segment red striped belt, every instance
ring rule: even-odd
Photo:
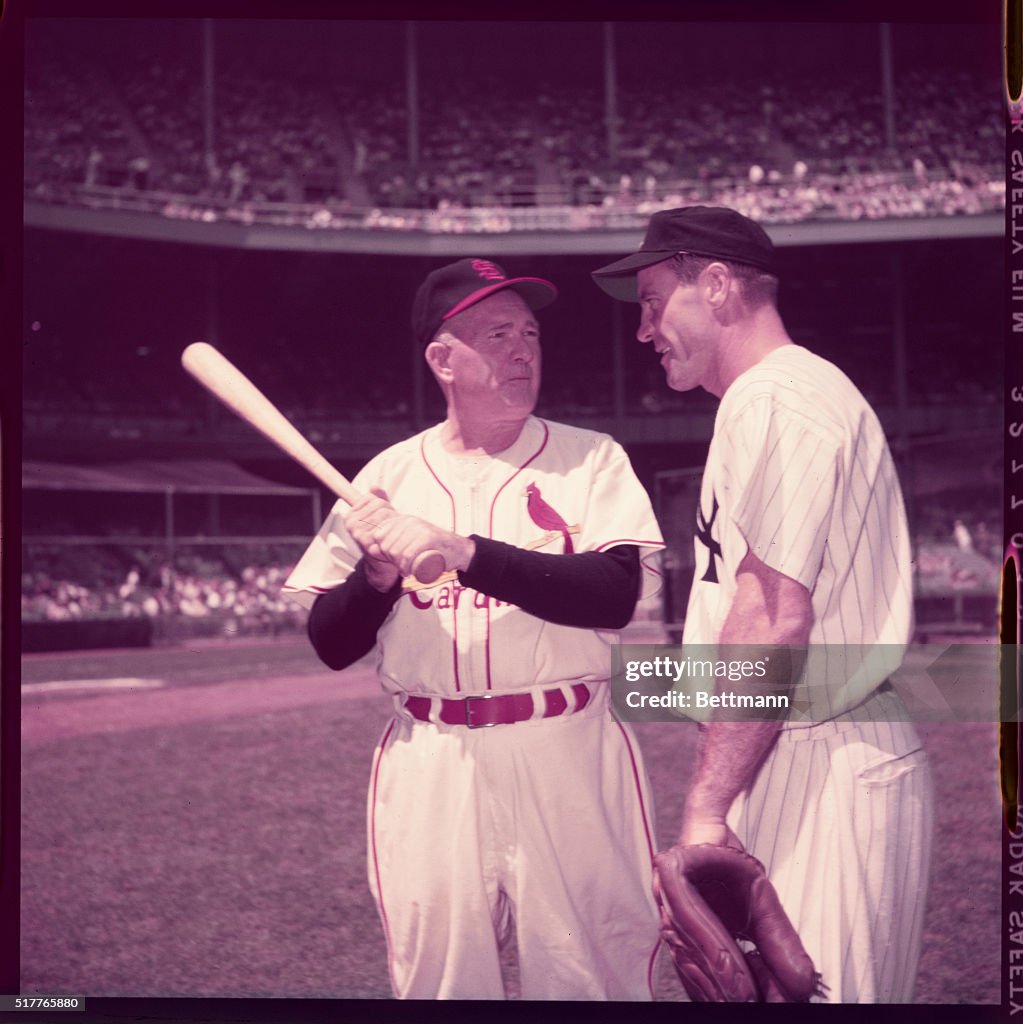
[[[459,698],[441,698],[437,719],[446,724],[478,728],[526,721],[533,717],[534,701],[531,693],[497,695],[485,693]],[[588,704],[591,696],[589,687],[584,684],[573,684],[571,688],[576,703],[570,708],[562,689],[557,688],[542,692],[544,703],[543,719],[580,711]],[[431,720],[432,698],[408,694],[403,707],[417,720],[427,722]]]

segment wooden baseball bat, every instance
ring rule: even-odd
[[[350,505],[355,504],[361,496],[348,480],[316,449],[263,393],[233,364],[217,350],[206,342],[195,342],[186,347],[181,357],[182,367],[222,402],[303,467],[332,492]],[[429,584],[436,580],[446,569],[444,557],[439,551],[429,550],[419,554],[412,564],[412,574],[420,583]]]

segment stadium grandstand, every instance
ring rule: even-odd
[[[636,245],[651,211],[690,203],[727,204],[763,222],[782,252],[782,313],[794,338],[842,366],[878,409],[900,464],[913,522],[923,619],[961,627],[991,627],[1001,546],[1001,263],[1005,194],[999,28],[989,24],[827,24],[331,22],[28,18],[25,29],[25,227],[23,616],[28,623],[141,620],[147,642],[200,632],[227,636],[301,626],[278,589],[329,497],[246,426],[217,406],[179,369],[180,350],[201,337],[224,351],[349,476],[380,449],[437,419],[442,406],[407,329],[410,298],[423,274],[445,260],[477,254],[557,282],[561,299],[545,313],[542,415],[610,432],[624,444],[662,513],[675,587],[685,586],[687,534],[682,508],[710,436],[715,404],[706,394],[668,392],[659,369],[633,341],[635,315],[595,289],[588,272]],[[88,643],[83,634],[40,631],[32,644]]]

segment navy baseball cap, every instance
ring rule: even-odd
[[[657,212],[651,216],[640,251],[592,272],[592,276],[599,287],[613,297],[625,301],[638,301],[637,274],[640,269],[668,259],[680,253],[721,259],[751,265],[776,276],[778,272],[775,247],[764,229],[750,219],[734,210],[723,207],[691,206]]]
[[[552,303],[557,295],[557,288],[547,280],[530,277],[509,278],[498,264],[484,259],[466,258],[433,271],[426,278],[416,293],[412,311],[412,326],[415,337],[424,344],[430,342],[443,322],[500,290],[509,288],[518,293],[532,310],[538,310]]]

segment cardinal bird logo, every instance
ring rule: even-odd
[[[527,501],[527,511],[533,523],[547,531],[560,532],[564,538],[564,554],[572,554],[574,550],[568,525],[565,521],[542,497],[540,490],[535,483],[530,483],[526,489]]]

